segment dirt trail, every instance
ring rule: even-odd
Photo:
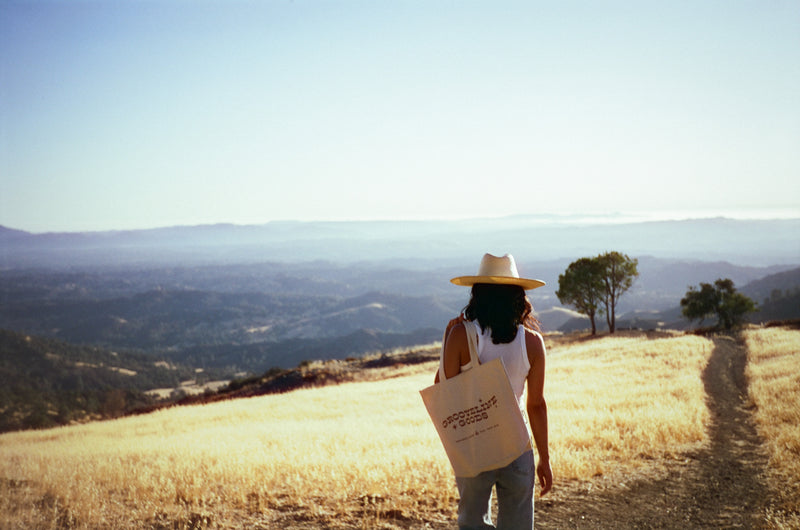
[[[685,455],[685,460],[669,463],[665,473],[656,478],[640,477],[610,477],[598,486],[566,486],[560,494],[551,498],[537,499],[535,517],[536,529],[569,528],[661,529],[708,528],[761,528],[763,524],[768,492],[761,477],[767,460],[747,406],[746,351],[741,342],[726,336],[719,336],[714,339],[714,347],[703,378],[713,422],[710,431],[711,444],[707,449]]]

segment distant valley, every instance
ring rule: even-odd
[[[515,253],[522,274],[543,279],[548,285],[530,293],[544,332],[568,332],[589,327],[586,318],[561,305],[555,295],[559,276],[574,259],[613,249],[638,258],[640,276],[619,302],[617,328],[687,328],[678,306],[688,287],[726,277],[761,306],[753,322],[800,318],[800,220],[765,221],[702,220],[698,221],[580,226],[563,222],[548,224],[537,218],[456,222],[382,223],[281,223],[249,227],[225,225],[125,232],[66,234],[33,234],[0,227],[0,329],[2,333],[2,385],[6,427],[50,421],[104,414],[152,402],[145,392],[154,388],[177,387],[181,381],[224,380],[291,368],[316,359],[345,359],[378,352],[397,351],[438,341],[448,320],[458,314],[468,300],[468,290],[448,283],[452,276],[473,273],[483,251]],[[27,389],[41,389],[44,397],[35,398]]]
[[[109,268],[67,272],[38,269],[5,270],[0,276],[0,328],[115,351],[143,353],[205,369],[257,373],[273,367],[290,368],[305,360],[337,358],[406,346],[425,344],[439,340],[447,321],[459,313],[468,300],[468,290],[448,284],[454,270],[414,270],[363,263],[344,266],[321,262],[294,264],[262,264],[157,268]],[[800,269],[781,267],[742,267],[724,263],[689,262],[642,257],[639,264],[640,276],[619,303],[618,320],[620,327],[687,327],[677,308],[689,285],[724,277],[732,278],[742,291],[764,307],[755,320],[800,317],[791,304],[800,283]],[[560,305],[554,293],[558,275],[567,264],[548,263],[536,268],[549,283],[530,294],[544,331],[569,331],[588,327],[584,317]]]

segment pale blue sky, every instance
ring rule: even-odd
[[[398,219],[556,213],[614,213],[661,215],[800,215],[800,2],[795,0],[627,2],[317,1],[3,1],[0,5],[0,225],[37,232],[121,229],[226,222],[245,224],[281,219]]]

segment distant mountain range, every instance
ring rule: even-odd
[[[0,226],[0,268],[40,267],[61,268],[77,266],[136,265],[183,265],[273,262],[301,262],[324,260],[338,263],[391,262],[406,268],[429,268],[439,266],[473,266],[484,252],[512,252],[521,264],[571,260],[613,249],[630,255],[705,261],[726,261],[740,265],[761,266],[800,263],[800,219],[764,220],[736,220],[723,218],[649,222],[617,222],[613,216],[598,224],[588,224],[579,219],[567,217],[516,216],[507,218],[452,221],[316,222],[273,222],[262,225],[212,225],[124,231],[34,234]]]

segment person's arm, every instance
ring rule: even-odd
[[[553,479],[549,458],[547,405],[544,397],[545,365],[546,353],[543,337],[538,333],[526,331],[526,346],[531,367],[527,379],[528,390],[527,403],[527,410],[538,455],[537,472],[541,488],[540,496],[546,495],[552,487]]]
[[[460,373],[460,366],[469,360],[469,349],[463,316],[459,316],[448,323],[444,347],[444,362],[445,374],[448,379]],[[439,383],[439,373],[437,368],[435,379],[435,383]]]

